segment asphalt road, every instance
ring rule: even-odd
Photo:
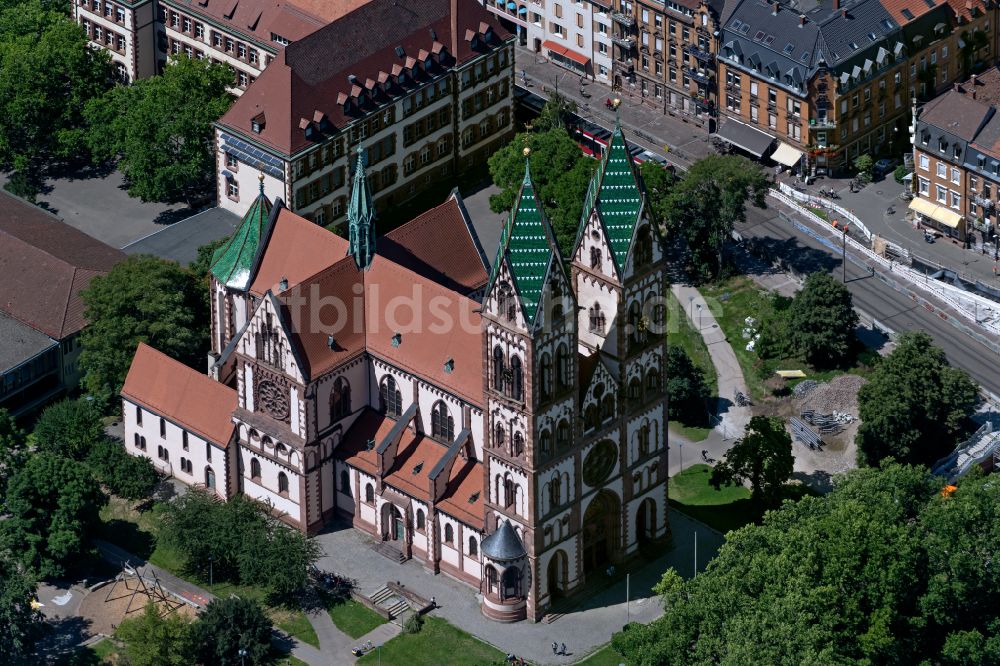
[[[947,355],[950,363],[967,371],[972,378],[992,393],[1000,395],[1000,357],[983,345],[898,292],[880,280],[871,276],[869,270],[847,260],[847,285],[852,293],[856,307],[898,332],[922,330],[930,334]],[[798,230],[788,222],[779,217],[777,209],[772,206],[766,210],[748,209],[746,224],[737,225],[737,231],[746,238],[755,238],[756,242],[768,248],[772,255],[783,257],[795,273],[802,274],[824,269],[839,278],[843,271],[840,255],[814,238]],[[830,240],[835,242],[837,238],[830,234]]]

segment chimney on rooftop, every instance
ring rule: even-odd
[[[458,19],[457,15],[458,11],[458,0],[450,0],[450,19],[451,41],[451,57],[457,59],[458,57]]]
[[[778,11],[779,11],[780,3],[776,0],[772,3],[772,15],[777,15]]]
[[[799,17],[799,27],[801,28],[805,25],[806,21],[806,15],[804,14],[800,14]]]
[[[845,19],[848,18],[848,12],[846,8],[841,8],[841,17]]]

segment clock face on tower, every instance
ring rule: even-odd
[[[285,391],[273,382],[266,380],[258,382],[257,393],[257,399],[259,407],[264,411],[275,418],[281,420],[287,419],[289,410],[288,398]]]

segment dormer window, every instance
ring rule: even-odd
[[[251,129],[254,133],[259,134],[261,133],[265,126],[265,118],[264,114],[260,114],[251,119]]]

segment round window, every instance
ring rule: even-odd
[[[582,473],[584,483],[591,487],[598,486],[608,478],[615,466],[618,452],[617,446],[610,440],[602,440],[593,446],[587,454],[584,460]]]

